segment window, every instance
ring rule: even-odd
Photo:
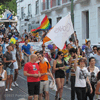
[[[57,20],[57,24],[59,21],[62,17],[58,17]]]
[[[36,14],[39,14],[39,0],[37,0],[36,3]]]
[[[100,6],[98,9],[98,36],[100,39]]]
[[[46,9],[49,9],[49,7],[50,3],[49,5],[49,0],[46,0]]]
[[[25,18],[24,17],[24,9],[25,8],[21,7],[21,19]]]
[[[31,14],[31,4],[29,4],[28,7],[28,16],[32,15]]]
[[[89,37],[89,11],[83,11],[82,14],[82,38],[84,39],[88,39]]]
[[[31,24],[28,24],[28,32],[31,31]]]
[[[57,0],[57,5],[61,5],[61,0]]]

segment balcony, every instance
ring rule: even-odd
[[[47,2],[43,2],[42,5],[42,9],[41,13],[50,12],[51,10],[55,10],[59,8],[63,8],[61,7],[69,5],[71,4],[71,1],[69,0],[47,0]]]

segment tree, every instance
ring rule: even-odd
[[[4,3],[12,1],[13,0],[0,0],[1,5],[2,4],[6,4]]]
[[[10,11],[11,11],[11,13],[15,16],[17,12],[17,7],[16,0],[6,0],[0,0],[0,10],[0,15],[4,13],[6,8],[7,9]],[[3,3],[1,3],[2,1],[4,2]],[[5,3],[4,1],[6,1]]]

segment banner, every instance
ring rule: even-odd
[[[74,31],[72,23],[70,14],[68,14],[68,15],[61,19],[54,27],[47,35],[47,37],[49,37],[58,48],[62,50],[64,46],[65,42],[69,37],[73,32],[74,34]]]
[[[28,42],[30,43],[27,43],[31,45],[31,49],[35,51],[39,51],[42,50],[42,46],[43,42]],[[19,43],[20,47],[21,47],[26,43]]]

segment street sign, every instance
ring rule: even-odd
[[[12,19],[12,16],[14,16],[10,13],[7,14],[7,19]]]

